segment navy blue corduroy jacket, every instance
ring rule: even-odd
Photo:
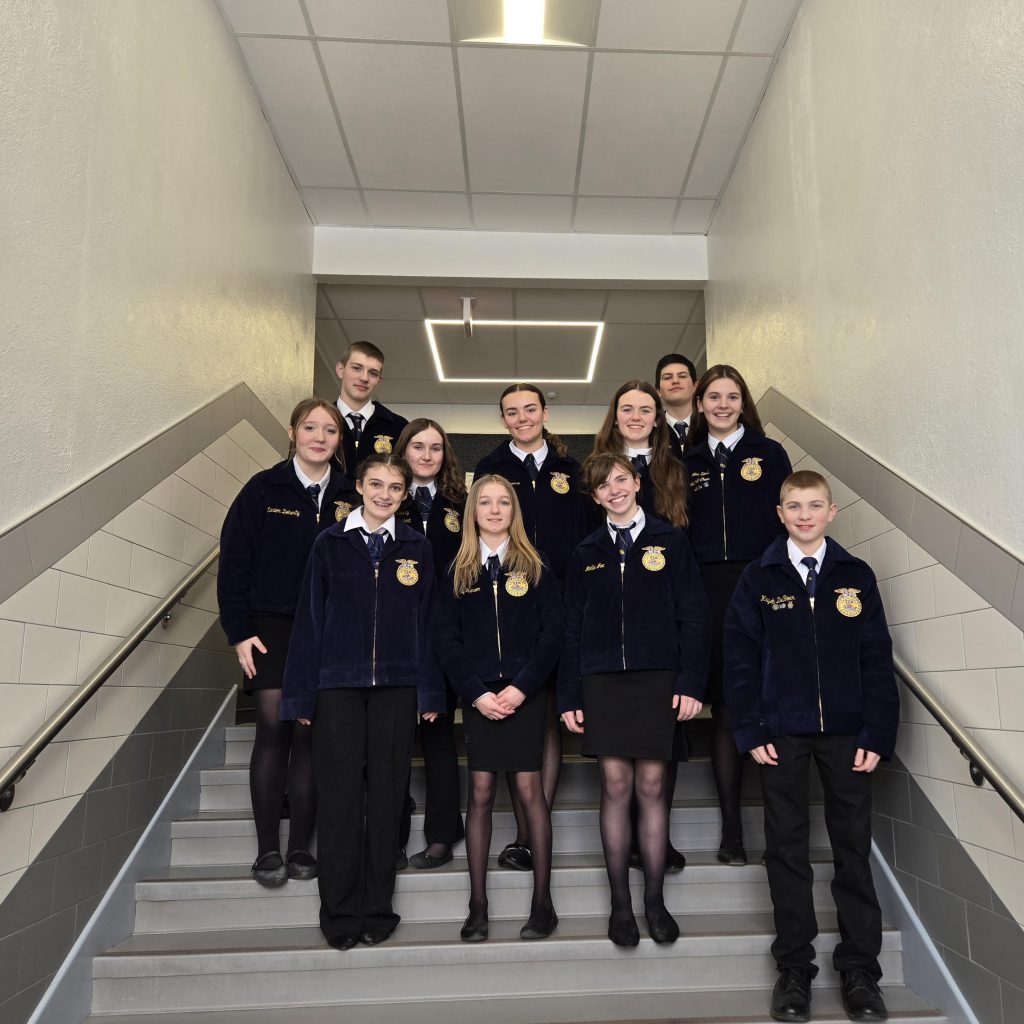
[[[430,653],[436,586],[429,541],[403,524],[396,524],[396,539],[387,542],[376,574],[361,530],[345,531],[340,523],[323,533],[314,544],[306,570],[290,642],[280,709],[280,719],[313,718],[318,690],[347,687],[417,686],[420,713],[447,710],[439,676]]]
[[[699,563],[730,561],[751,561],[760,557],[770,542],[786,533],[776,513],[780,497],[781,484],[793,470],[784,447],[748,427],[730,455],[723,482],[721,473],[705,439],[686,450],[682,458],[689,477],[690,508],[688,534],[695,557]]]
[[[528,538],[550,566],[558,580],[564,579],[573,549],[586,534],[590,525],[586,503],[591,500],[579,492],[579,463],[570,456],[560,458],[550,445],[534,488],[522,461],[512,453],[508,442],[504,442],[477,464],[474,475],[497,474],[503,476],[513,484],[519,501]]]
[[[402,505],[397,515],[398,521],[405,523],[418,533],[424,534],[430,542],[434,559],[435,577],[440,582],[456,555],[461,542],[464,511],[464,502],[450,502],[437,491],[432,504],[425,531],[423,521],[411,494]]]
[[[348,420],[343,418],[345,426],[342,442],[348,477],[354,481],[358,466],[365,459],[374,454],[391,454],[403,429],[407,424],[407,420],[380,403],[375,401],[373,416],[364,423],[358,446],[354,440]]]
[[[496,588],[483,567],[475,586],[460,597],[455,596],[453,573],[449,571],[441,583],[438,617],[435,633],[439,661],[455,690],[468,705],[490,690],[486,684],[504,681],[516,686],[529,698],[540,689],[554,667],[562,642],[562,604],[557,584],[550,570],[545,567],[538,585],[530,585],[524,595],[514,596],[505,588],[510,575],[503,570]]]
[[[760,559],[745,567],[724,622],[724,694],[738,748],[745,753],[779,736],[818,733],[856,735],[858,746],[888,759],[894,750],[898,721],[899,697],[894,675],[891,640],[872,568],[828,538],[812,610],[806,587],[789,559],[785,538],[774,541]]]
[[[294,615],[308,556],[317,536],[363,501],[350,482],[335,466],[322,501],[319,515],[295,473],[291,458],[271,468],[256,474],[241,489],[227,513],[222,527],[217,592],[222,626],[231,644],[236,644],[254,635],[250,620],[251,612]]]
[[[624,572],[620,568],[620,558],[606,525],[601,526],[575,549],[566,583],[565,636],[558,677],[558,711],[582,709],[582,677],[592,674],[625,671],[673,669],[678,673],[674,693],[702,700],[707,683],[710,637],[710,612],[694,558],[684,531],[650,515],[627,555]]]

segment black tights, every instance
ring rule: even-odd
[[[602,787],[600,809],[600,828],[611,895],[612,917],[632,916],[632,902],[629,884],[629,858],[631,841],[630,802],[634,792],[639,806],[638,842],[645,883],[644,903],[647,909],[663,907],[663,890],[668,840],[668,810],[665,800],[666,762],[662,761],[604,756],[598,758]]]
[[[563,748],[559,716],[556,709],[554,692],[549,689],[546,696],[547,706],[546,710],[547,722],[544,738],[541,773],[541,783],[548,810],[552,810],[561,772]],[[510,772],[505,774],[508,786],[517,828],[515,844],[532,848],[532,839],[526,812],[518,798],[514,782],[515,774]]]
[[[717,704],[712,707],[713,732],[711,742],[711,761],[722,817],[722,847],[742,846],[741,797],[743,761],[734,742],[728,710],[724,704]]]
[[[531,845],[533,872],[533,893],[530,915],[552,909],[550,886],[552,841],[550,815],[541,782],[541,772],[506,773],[526,816]],[[492,832],[492,812],[497,785],[497,773],[473,770],[469,774],[469,791],[466,824],[466,843],[471,887],[470,910],[487,910],[486,879]]]
[[[256,719],[255,739],[250,764],[250,789],[258,843],[258,856],[278,850],[281,810],[287,787],[290,812],[288,851],[308,850],[315,814],[315,801],[312,762],[312,728],[290,721],[279,721],[278,714],[281,697],[281,689],[262,689],[254,692]]]

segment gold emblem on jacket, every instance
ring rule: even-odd
[[[392,453],[392,441],[390,437],[386,435],[376,435],[374,441],[374,453],[383,455]]]
[[[563,494],[569,493],[570,489],[570,485],[568,475],[564,473],[552,473],[550,481],[550,486],[556,493]]]
[[[508,573],[505,585],[506,592],[513,597],[523,597],[528,591],[528,581],[526,575],[522,573]]]
[[[750,481],[756,481],[761,478],[763,472],[760,463],[762,458],[747,458],[743,460],[740,474],[743,480]]]
[[[398,582],[405,586],[414,586],[419,580],[419,573],[415,567],[417,563],[415,560],[399,559],[397,564],[396,575]]]
[[[841,615],[852,618],[860,615],[862,611],[862,603],[856,595],[861,591],[855,588],[838,588],[835,592],[839,595],[837,599],[836,606]]]
[[[641,560],[643,567],[652,572],[659,571],[664,568],[666,564],[666,560],[663,552],[666,548],[655,546],[648,546],[643,548],[644,553]]]
[[[334,513],[336,522],[341,523],[351,512],[353,507],[351,503],[340,501],[335,501],[336,508]]]
[[[454,533],[459,533],[461,528],[460,520],[458,512],[451,508],[446,508],[443,522],[447,530]]]

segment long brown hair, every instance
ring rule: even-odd
[[[503,401],[508,395],[519,392],[535,393],[543,410],[547,408],[546,398],[538,386],[530,383],[518,382],[507,387],[502,393],[499,399],[499,410],[504,417]],[[569,453],[567,447],[558,435],[543,427],[542,436],[558,457],[565,458]]]
[[[453,563],[454,591],[459,598],[476,585],[481,571],[480,550],[476,517],[476,510],[480,492],[485,485],[492,484],[502,485],[512,502],[512,513],[509,532],[509,541],[503,565],[508,572],[523,574],[531,584],[538,584],[542,571],[542,560],[528,539],[523,522],[521,510],[514,488],[506,478],[495,474],[488,474],[475,479],[468,493],[461,543]]]
[[[742,376],[736,368],[727,364],[716,364],[708,369],[700,378],[694,393],[693,414],[687,435],[687,446],[691,447],[707,438],[709,433],[706,417],[699,407],[708,388],[716,380],[725,378],[736,384],[740,391],[742,403],[739,421],[745,427],[753,430],[760,434],[764,432],[758,412],[749,390]]]
[[[309,415],[314,409],[321,408],[330,415],[338,429],[338,446],[331,461],[332,465],[337,465],[344,474],[346,468],[343,447],[343,443],[345,432],[344,422],[338,409],[334,404],[320,398],[310,397],[299,402],[292,411],[289,422],[290,440],[287,458],[291,459],[296,455],[297,447],[294,436],[298,427]]]
[[[434,429],[440,436],[443,446],[443,457],[441,467],[436,478],[436,488],[443,498],[452,503],[462,503],[466,498],[466,488],[462,469],[446,433],[439,423],[431,419],[422,417],[411,420],[402,431],[397,441],[394,452],[396,457],[404,459],[406,450],[413,437],[428,429]]]
[[[632,390],[640,391],[652,399],[656,410],[656,418],[650,439],[651,457],[648,472],[654,489],[655,509],[658,515],[674,525],[684,528],[687,524],[687,477],[682,465],[673,453],[665,412],[657,391],[649,382],[637,379],[625,382],[614,394],[603,424],[595,436],[593,453],[623,454],[626,444],[617,424],[618,404],[623,395]]]

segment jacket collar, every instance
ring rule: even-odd
[[[768,447],[770,441],[763,435],[747,425],[744,431],[743,435],[732,450],[730,461],[735,457],[743,455],[749,450],[755,453]],[[701,441],[686,450],[683,454],[684,460],[699,459],[717,468],[717,463],[708,445],[708,439],[707,434]]]
[[[789,558],[787,546],[787,536],[782,536],[775,539],[766,550],[759,563],[764,568],[778,566],[799,579],[799,574]],[[826,537],[826,549],[821,568],[819,578],[824,577],[835,563],[852,563],[859,560],[830,537]]]
[[[635,540],[630,550],[630,556],[636,549],[641,549],[647,542],[671,535],[675,528],[666,522],[647,513],[644,527]],[[595,546],[618,557],[618,551],[609,531],[607,523],[603,522],[600,527],[581,543]]]
[[[548,455],[540,469],[541,473],[551,470],[558,472],[571,472],[576,465],[575,460],[570,457],[561,457],[557,455],[553,446],[549,443]],[[518,467],[521,473],[526,473],[522,461],[512,453],[508,441],[504,441],[493,451],[491,457],[496,460],[507,465]]]

